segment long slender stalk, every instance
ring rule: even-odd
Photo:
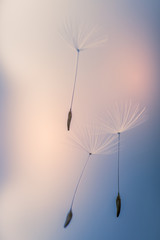
[[[79,59],[79,55],[80,51],[81,50],[77,49],[77,55],[76,66],[75,75],[73,89],[72,95],[71,102],[70,110],[72,110],[72,108],[74,97],[75,90],[77,78],[78,69]]]
[[[73,89],[72,93],[71,104],[70,109],[68,113],[67,124],[67,129],[69,132],[71,123],[72,117],[72,109],[74,97],[76,84],[77,78],[78,69],[79,57],[80,50],[78,48],[77,51],[77,55],[76,66],[75,75]]]
[[[85,170],[89,161],[91,154],[89,154],[85,164],[83,168],[80,176],[77,184],[74,192],[71,204],[71,209],[72,209],[74,202],[77,191],[80,183]]]
[[[72,209],[76,194],[80,183],[85,170],[89,161],[89,159],[91,155],[91,153],[89,153],[88,157],[85,164],[83,168],[77,184],[74,192],[72,200],[70,209],[66,217],[65,223],[64,224],[64,228],[66,228],[70,223],[72,219],[73,215]]]
[[[119,192],[119,167],[120,153],[120,132],[118,132],[118,194]]]
[[[121,200],[119,190],[119,167],[120,153],[120,132],[118,132],[118,194],[116,200],[117,212],[117,216],[118,218],[121,210]]]

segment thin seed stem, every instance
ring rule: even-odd
[[[71,204],[71,209],[72,209],[75,197],[80,183],[85,170],[89,161],[91,154],[89,154],[85,164],[83,168],[80,176],[77,184],[74,192]]]
[[[80,50],[78,48],[77,50],[77,54],[76,67],[75,74],[74,83],[72,95],[71,101],[71,105],[70,110],[72,110],[72,108],[74,97],[75,89],[77,78],[78,69],[79,57]]]
[[[119,192],[119,167],[120,153],[120,132],[118,132],[118,194]]]

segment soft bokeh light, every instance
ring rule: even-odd
[[[158,239],[160,235],[158,224],[159,214],[159,149],[158,145],[159,133],[158,93],[159,85],[159,71],[157,62],[159,49],[157,38],[159,26],[159,6],[157,1],[121,0],[108,1],[98,0],[53,0],[2,0],[0,4],[0,51],[1,73],[0,80],[3,85],[0,105],[1,121],[1,132],[0,141],[3,147],[2,161],[5,161],[5,174],[0,177],[1,182],[0,197],[0,233],[2,240],[46,240],[55,239],[59,240],[118,239]],[[101,27],[108,37],[108,41],[98,48],[84,51],[79,63],[79,71],[74,102],[74,116],[72,121],[83,121],[83,117],[93,119],[100,107],[107,106],[108,98],[122,96],[134,97],[148,107],[149,120],[137,130],[125,133],[122,140],[121,185],[122,209],[119,221],[115,220],[116,175],[117,171],[116,156],[101,156],[97,158],[93,157],[85,174],[78,193],[74,213],[74,220],[66,231],[62,228],[65,218],[78,177],[83,167],[87,154],[70,144],[66,124],[73,84],[76,57],[75,52],[61,37],[61,31],[66,18],[92,23]]]

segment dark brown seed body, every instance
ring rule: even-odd
[[[70,130],[70,126],[72,118],[72,113],[71,108],[68,114],[67,125],[68,132]]]
[[[73,215],[72,210],[71,208],[67,215],[66,220],[64,224],[64,228],[66,228],[69,224],[71,220]]]
[[[117,216],[118,218],[120,213],[121,207],[121,200],[119,192],[118,195],[116,199],[117,212]]]

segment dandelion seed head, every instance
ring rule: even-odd
[[[94,48],[100,45],[105,43],[108,39],[106,35],[105,33],[104,35],[102,28],[96,25],[94,26],[90,26],[85,23],[78,23],[75,21],[73,22],[69,21],[65,21],[63,32],[62,34],[65,39],[69,44],[71,46],[79,52],[80,51],[85,50],[89,48]]]
[[[74,126],[70,135],[70,138],[73,143],[81,149],[82,149],[88,153],[89,155],[100,154],[111,154],[116,151],[116,149],[117,139],[115,135],[111,134],[104,134],[103,129],[100,127],[98,127],[94,124],[90,124],[90,125],[83,126],[85,125],[77,126],[79,125]]]
[[[126,100],[118,101],[115,102],[111,105],[110,106],[105,113],[102,119],[102,125],[105,130],[106,131],[113,134],[117,133],[121,133],[133,128],[143,123],[146,117],[146,107],[142,106],[138,103],[137,103],[130,99]]]

